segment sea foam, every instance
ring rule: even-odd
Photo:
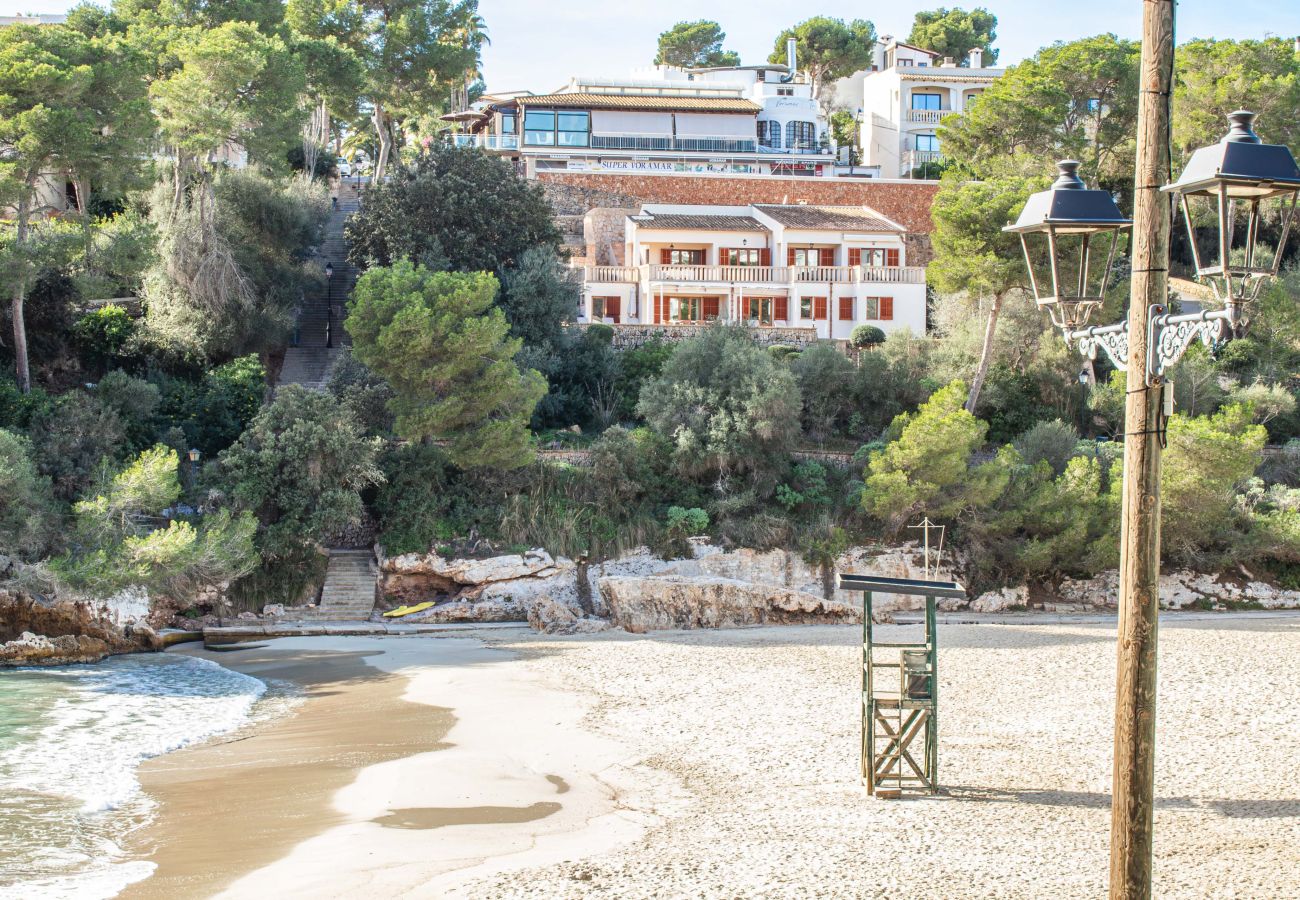
[[[206,660],[176,655],[151,654],[117,657],[95,665],[15,671],[0,675],[0,833],[6,834],[6,852],[0,855],[0,900],[12,898],[111,897],[129,883],[149,875],[151,864],[125,861],[120,847],[125,836],[148,820],[154,804],[141,790],[136,774],[140,762],[242,726],[266,688],[264,683]]]

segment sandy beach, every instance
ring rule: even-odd
[[[308,697],[290,716],[148,763],[140,781],[161,803],[159,819],[140,836],[140,847],[160,868],[124,897],[1086,897],[1105,893],[1114,663],[1113,624],[940,626],[940,795],[892,802],[867,798],[857,783],[857,628],[826,626],[548,638],[513,630],[469,637],[290,639],[212,656],[251,675],[298,681]],[[1165,898],[1300,896],[1300,797],[1295,790],[1294,761],[1300,746],[1300,688],[1293,671],[1300,654],[1300,616],[1183,619],[1167,615],[1162,630],[1156,829],[1156,891]],[[910,626],[886,626],[893,639],[909,634]]]

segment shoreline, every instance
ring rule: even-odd
[[[127,887],[118,897],[145,900],[186,896],[210,896],[234,881],[240,871],[273,862],[306,836],[342,821],[330,803],[333,795],[367,765],[437,748],[454,721],[449,710],[404,701],[407,678],[380,672],[364,662],[369,653],[343,651],[325,654],[252,646],[237,653],[187,649],[182,654],[208,659],[252,677],[290,682],[303,692],[301,705],[282,716],[248,723],[235,732],[146,761],[137,772],[143,790],[159,803],[156,817],[128,840],[127,851],[157,865],[151,876]],[[384,735],[383,744],[371,743],[375,734]]]
[[[177,649],[170,652],[206,658],[253,677],[292,682],[303,691],[303,701],[287,715],[252,724],[218,739],[150,760],[140,767],[139,781],[158,804],[155,820],[131,836],[126,848],[133,857],[158,864],[152,876],[127,887],[118,897],[134,900],[201,897],[445,896],[466,880],[575,858],[635,838],[654,817],[636,811],[627,748],[581,729],[589,698],[544,684],[516,652],[491,647],[476,637],[286,638],[234,650]]]

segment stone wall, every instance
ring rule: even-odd
[[[639,206],[622,207],[597,207],[589,210],[583,218],[583,233],[586,250],[586,258],[591,265],[625,266],[626,244],[626,218],[638,212]]]
[[[902,225],[907,231],[923,237],[925,244],[933,227],[929,211],[939,184],[931,181],[885,181],[870,179],[815,178],[799,179],[664,175],[629,175],[547,171],[536,174],[555,202],[574,204],[589,201],[588,209],[598,206],[630,206],[640,203],[742,205],[761,203],[844,205],[866,205]],[[557,207],[557,212],[571,212],[570,207]],[[619,203],[600,198],[605,197],[619,198]],[[909,259],[911,265],[924,265]]]

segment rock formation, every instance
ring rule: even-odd
[[[152,629],[142,624],[117,625],[100,610],[83,601],[63,600],[47,602],[25,594],[0,590],[0,666],[53,665],[81,662],[95,662],[109,655],[160,649],[158,637]]]
[[[612,624],[634,631],[692,628],[715,628],[767,624],[843,623],[860,621],[859,610],[850,604],[800,591],[715,576],[658,575],[649,577],[606,577],[600,581],[601,596],[610,611]]]

